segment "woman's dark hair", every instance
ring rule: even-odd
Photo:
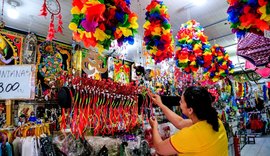
[[[213,96],[208,92],[206,88],[202,87],[191,86],[186,89],[184,93],[184,97],[188,108],[190,108],[191,107],[198,118],[200,120],[206,120],[207,122],[207,123],[211,124],[214,131],[218,131],[219,127],[218,118],[218,114],[216,110],[212,107],[212,103],[214,100]]]

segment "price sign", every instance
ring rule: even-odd
[[[34,99],[35,93],[35,65],[6,65],[4,66],[0,66],[0,99],[6,99],[4,100],[13,99]]]

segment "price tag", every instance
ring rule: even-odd
[[[0,66],[0,99],[6,99],[4,100],[13,99],[34,99],[35,93],[35,65],[6,65],[4,66]]]
[[[269,38],[270,38],[270,31],[269,30],[265,30],[264,33],[264,37]]]

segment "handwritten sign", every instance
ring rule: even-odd
[[[35,93],[35,65],[7,65],[3,66],[0,66],[0,99],[34,99]]]

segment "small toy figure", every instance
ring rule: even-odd
[[[32,110],[31,115],[28,120],[30,122],[36,122],[37,120],[37,119],[33,111]]]
[[[25,115],[23,113],[19,118],[18,124],[16,125],[21,126],[24,124],[25,124]]]
[[[37,124],[42,124],[42,120],[39,118],[37,118],[36,123]]]

